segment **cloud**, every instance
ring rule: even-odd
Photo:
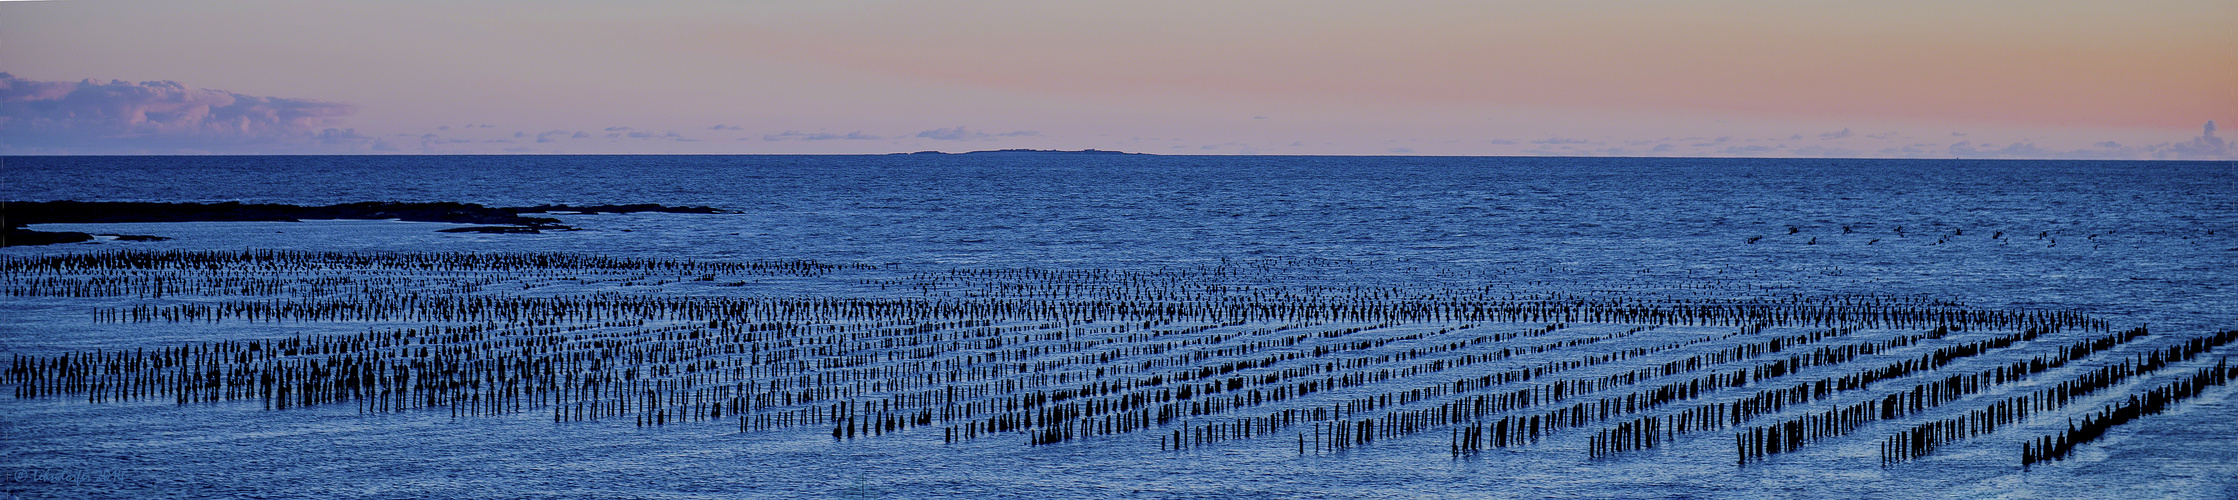
[[[707,128],[708,130],[725,131],[723,130],[734,131],[743,130],[743,127],[721,124],[717,124]]]
[[[806,133],[795,130],[789,130],[776,134],[765,134],[761,139],[765,141],[785,141],[789,140],[808,141],[841,140],[881,140],[886,139],[881,136],[865,134],[860,131],[851,132],[846,134],[821,133]]]
[[[606,134],[610,138],[620,138],[625,137],[633,139],[647,140],[652,139],[663,139],[688,142],[696,142],[696,140],[686,138],[675,131],[669,131],[658,133],[647,131],[638,131],[632,130],[630,131]]]
[[[633,129],[630,127],[622,126],[612,126],[604,129],[604,131],[609,132],[615,132],[628,131]]]
[[[1719,153],[1726,156],[1749,156],[1765,154],[1780,149],[1776,147],[1757,145],[1747,145],[1745,146],[1729,146]]]
[[[2214,122],[2208,122],[2202,129],[2201,135],[2184,142],[2164,143],[2140,146],[2132,146],[2113,141],[2102,141],[2094,143],[2088,148],[2063,151],[2046,149],[2026,140],[1999,147],[1991,144],[1974,144],[1966,141],[1953,144],[1931,156],[1972,158],[2061,159],[2142,159],[2165,160],[2219,160],[2238,159],[2238,148],[2216,135]],[[1940,147],[1933,144],[1915,144],[1902,150],[1912,156],[1929,156],[1917,154],[1926,151],[1919,148]]]
[[[1899,148],[1885,148],[1879,151],[1880,155],[1891,157],[1920,158],[1930,157],[1929,151],[1920,148],[1918,144]]]
[[[938,140],[952,141],[967,140],[989,140],[1006,137],[1039,136],[1037,131],[1015,131],[992,134],[967,130],[964,126],[957,126],[917,132],[914,137]]]
[[[2029,159],[2063,157],[2068,156],[2043,149],[2030,142],[2017,142],[2000,147],[1993,144],[1974,145],[1969,142],[1963,141],[1949,146],[1948,152],[1951,156],[1965,158],[2006,158]]]
[[[1852,136],[1852,132],[1849,128],[1845,128],[1839,131],[1822,133],[1817,136],[1822,140],[1826,140],[1846,138]]]
[[[1552,145],[1573,144],[1589,144],[1589,141],[1580,139],[1570,139],[1558,137],[1551,137],[1547,139],[1530,141],[1533,144]]]
[[[327,128],[313,135],[314,139],[324,144],[353,144],[373,139],[373,138],[359,134],[353,129],[341,129]]]
[[[1852,158],[1860,156],[1858,151],[1837,147],[1807,146],[1792,150],[1792,155],[1800,157]]]
[[[2179,159],[2226,159],[2238,155],[2230,143],[2215,135],[2217,124],[2210,119],[2203,127],[2202,135],[2186,142],[2163,145],[2156,148],[2155,156],[2160,158]]]
[[[240,152],[301,152],[345,150],[371,146],[373,141],[350,130],[330,128],[358,110],[352,104],[305,99],[249,96],[220,90],[190,88],[175,81],[126,82],[122,80],[65,82],[27,80],[0,72],[0,152],[62,154]]]
[[[636,130],[626,127],[610,127],[605,130],[615,131],[604,134],[604,138],[615,139],[625,138],[642,140],[663,139],[685,142],[697,142],[697,140],[686,138],[675,131],[657,132]],[[587,138],[589,134],[579,131],[574,133],[570,138]]]

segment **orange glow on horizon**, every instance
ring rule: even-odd
[[[2104,34],[2069,36],[2043,31],[2015,34],[2010,30],[1901,32],[1905,27],[1777,25],[1714,19],[1669,19],[1647,12],[1581,22],[1495,19],[1472,31],[1449,19],[1424,26],[1387,19],[1274,18],[1240,26],[1134,18],[1084,20],[1075,14],[1028,11],[985,19],[952,12],[916,12],[911,24],[853,18],[845,36],[831,37],[826,27],[701,33],[693,39],[731,50],[848,70],[997,90],[1127,102],[1154,102],[1163,97],[1284,101],[1394,102],[1407,104],[1565,106],[1610,109],[1690,110],[1812,117],[1846,117],[2098,127],[2189,127],[2211,116],[2238,116],[2238,36],[2228,32],[2109,40]]]

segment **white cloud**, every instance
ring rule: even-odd
[[[765,134],[761,139],[765,141],[786,141],[790,140],[801,141],[850,140],[881,140],[886,139],[881,136],[866,134],[860,131],[856,131],[845,134],[839,134],[822,132],[814,133],[807,133],[794,130],[788,130],[782,133],[772,134]]]
[[[2238,155],[2238,151],[2234,151],[2231,144],[2222,138],[2216,136],[2217,127],[2215,121],[2209,120],[2203,127],[2202,135],[2186,142],[2167,144],[2156,147],[2155,157],[2169,159],[2227,159]]]
[[[1037,131],[1017,131],[998,133],[993,134],[968,130],[962,126],[920,131],[914,137],[938,140],[952,141],[969,140],[990,140],[1005,137],[1019,137],[1040,136]]]
[[[1532,144],[1549,145],[1584,144],[1589,144],[1590,141],[1579,139],[1573,139],[1558,137],[1551,137],[1547,139],[1530,141]]]
[[[0,72],[0,152],[19,153],[75,154],[317,152],[346,152],[373,145],[371,139],[348,129],[332,128],[358,109],[351,104],[305,99],[249,96],[220,90],[194,89],[173,81],[127,82],[121,80],[65,82],[27,80]]]

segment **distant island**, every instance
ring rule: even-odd
[[[1016,149],[1003,149],[999,150],[985,150],[960,153],[948,153],[940,151],[923,151],[907,153],[890,153],[894,155],[1150,155],[1146,153],[1137,153],[1091,149],[1073,151],[1057,150]]]
[[[577,213],[586,214],[651,212],[697,214],[719,214],[731,212],[707,206],[670,206],[647,204],[573,206],[564,204],[521,207],[488,207],[472,203],[440,202],[365,202],[318,206],[229,202],[210,203],[89,202],[69,201],[34,202],[0,201],[0,221],[4,221],[6,234],[0,236],[0,247],[82,242],[92,240],[97,235],[85,233],[32,231],[25,227],[32,224],[66,223],[258,221],[296,222],[308,219],[394,220],[488,225],[443,229],[438,232],[505,233],[539,233],[546,230],[574,230],[554,218],[522,216],[531,213]],[[134,241],[160,240],[164,237],[139,235],[106,235]]]

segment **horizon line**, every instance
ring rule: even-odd
[[[1102,153],[1076,154],[1076,156],[1249,157],[1456,158],[1637,159],[1770,160],[1820,160],[1853,161],[1867,160],[1902,161],[2094,161],[2117,162],[2215,162],[2238,163],[2237,159],[2050,158],[1977,158],[1957,157],[1939,158],[1866,157],[1726,156],[1634,156],[1494,155],[1386,154],[1168,154],[1096,150]],[[845,156],[883,157],[888,156],[960,156],[975,153],[996,153],[1000,150],[959,152],[924,151],[916,152],[870,153],[464,153],[442,154],[412,153],[346,153],[324,154],[237,153],[92,154],[16,154],[0,153],[0,158],[131,157],[344,157],[349,156],[372,157],[513,156],[529,157],[540,156]],[[1069,156],[1060,153],[1078,153],[1078,151],[1036,151],[1045,156]],[[1022,152],[1021,156],[1031,156],[1036,152]]]

